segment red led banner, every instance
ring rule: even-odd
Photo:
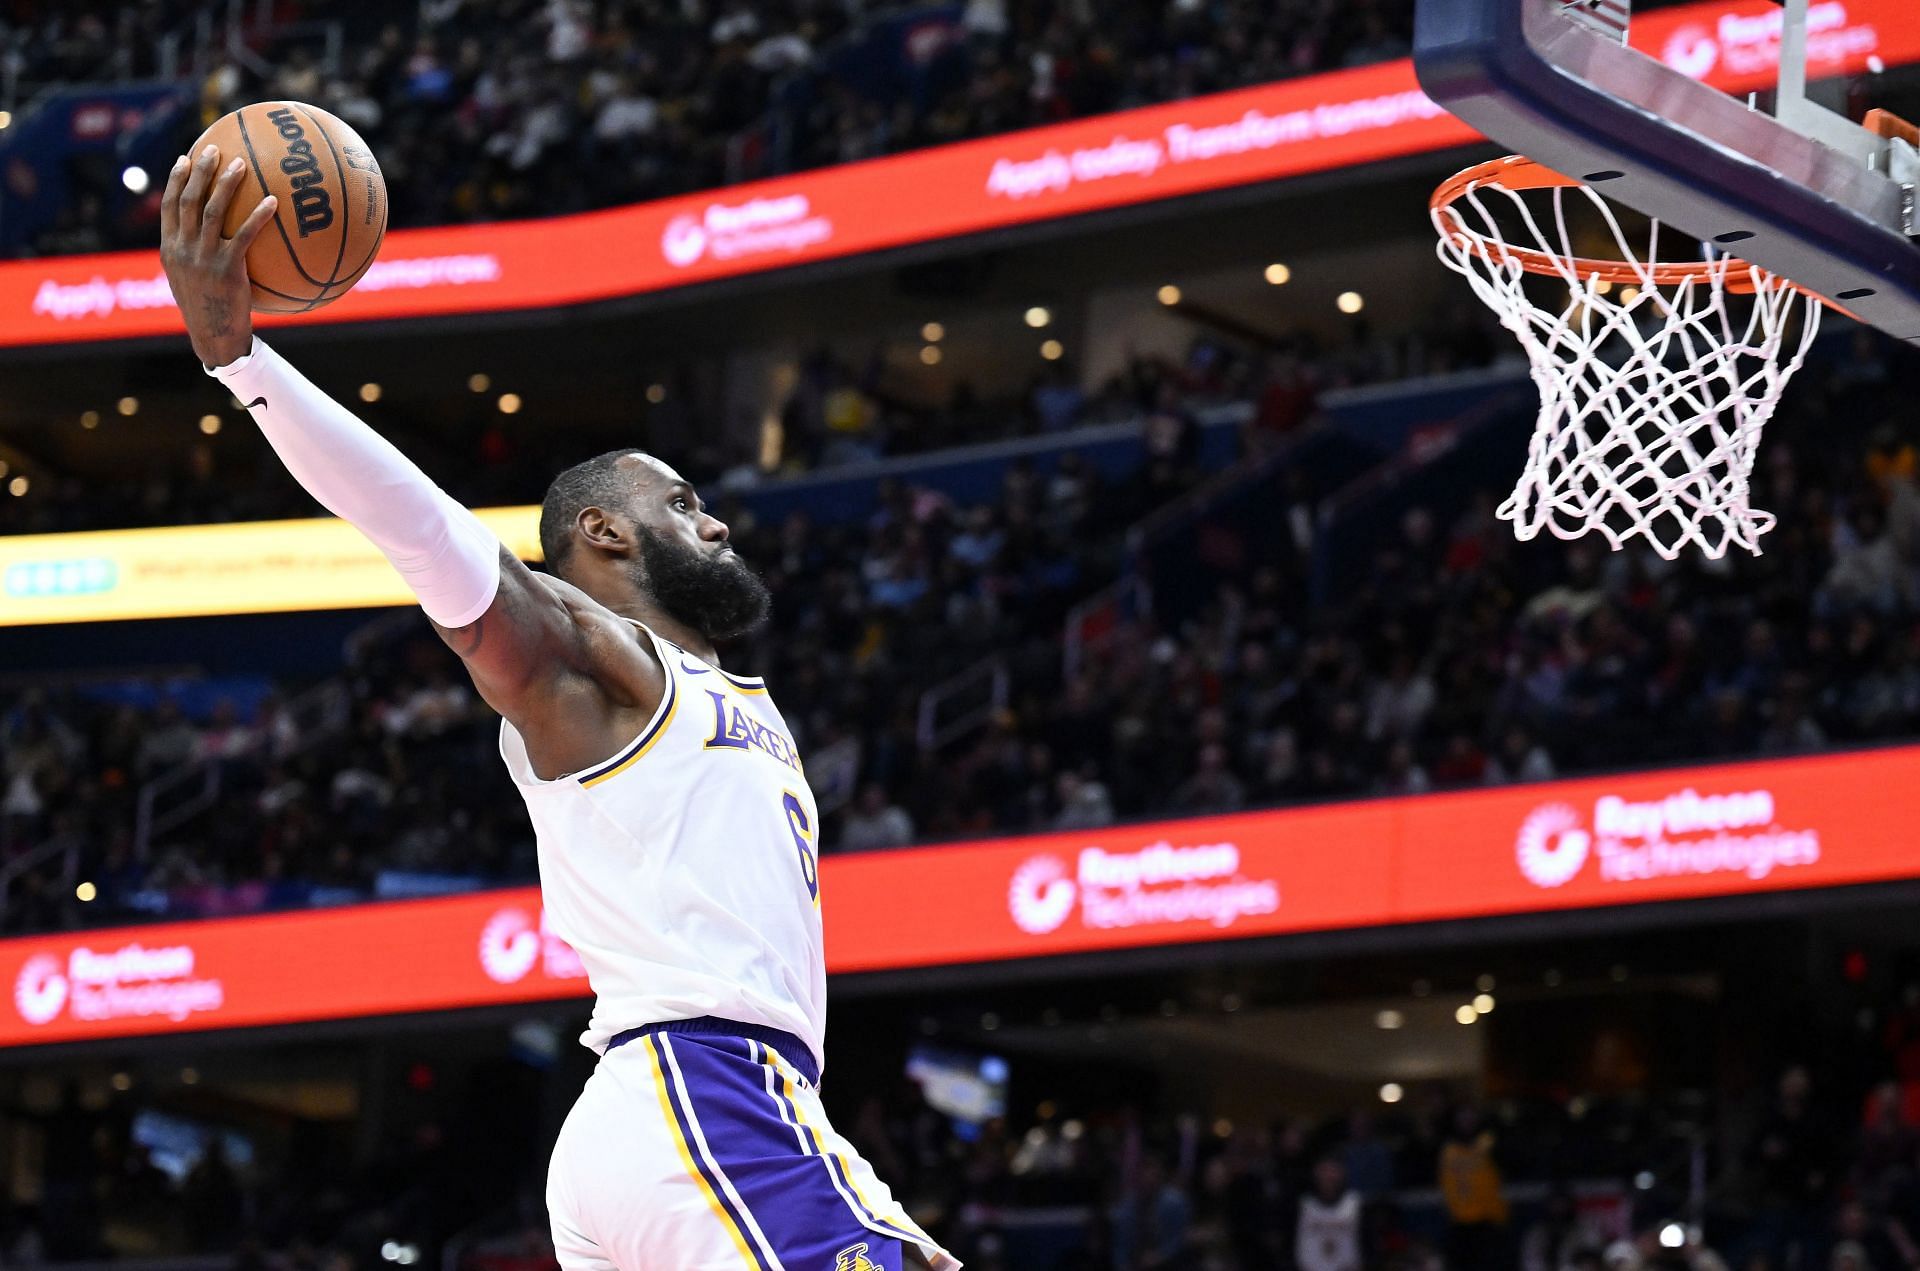
[[[1720,897],[1920,877],[1912,827],[1920,824],[1920,746],[1852,754],[1747,763],[826,858],[820,866],[830,972],[846,973],[1678,899]],[[404,902],[0,941],[0,985],[13,985],[12,1004],[0,1006],[0,1046],[393,1014],[583,996],[587,981],[573,950],[543,926],[538,890],[527,888]]]
[[[407,318],[560,306],[631,295],[1430,151],[1472,142],[1477,135],[1433,104],[1417,87],[1410,62],[1399,60],[607,211],[543,220],[393,232],[372,270],[346,297],[310,315],[262,319],[263,325]],[[162,335],[183,329],[153,251],[14,262],[0,265],[0,346]],[[1732,93],[1762,87],[1777,65],[1780,10],[1768,0],[1711,0],[1636,20],[1634,44]],[[1819,77],[1920,60],[1920,19],[1907,0],[1816,0],[1811,9],[1809,74]]]

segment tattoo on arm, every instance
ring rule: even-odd
[[[224,337],[231,334],[233,329],[233,317],[229,306],[221,298],[209,296],[204,302],[203,307],[209,326],[207,334],[211,337]]]

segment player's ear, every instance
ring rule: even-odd
[[[632,544],[630,527],[608,510],[595,506],[588,506],[581,510],[576,521],[576,531],[588,546],[615,555],[626,555]]]

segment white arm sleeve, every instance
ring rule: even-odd
[[[491,604],[499,588],[501,543],[471,511],[452,499],[386,439],[315,386],[256,336],[249,352],[226,366],[209,369],[245,406],[290,473],[327,509],[353,525],[378,547],[400,573],[430,618],[443,627],[462,627],[476,620]]]

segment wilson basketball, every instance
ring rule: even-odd
[[[210,144],[219,148],[221,168],[236,155],[246,159],[249,168],[225,215],[224,233],[231,238],[262,197],[271,194],[279,199],[274,221],[256,238],[246,257],[255,312],[297,313],[319,308],[342,296],[367,272],[379,249],[387,223],[388,206],[383,177],[371,151],[350,126],[324,110],[300,102],[274,101],[247,105],[215,121],[192,146],[190,157]]]

